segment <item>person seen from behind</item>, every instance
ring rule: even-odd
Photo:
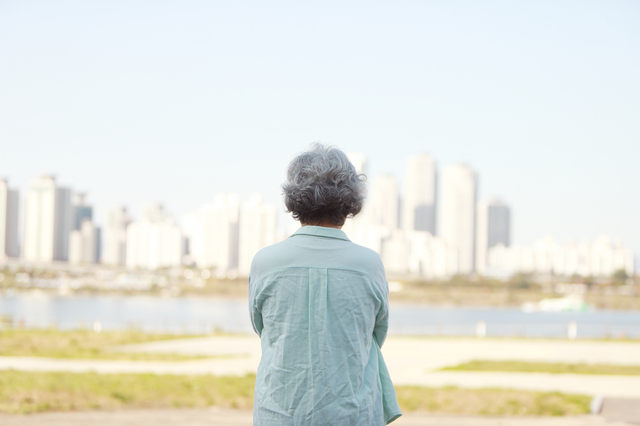
[[[386,338],[389,318],[388,285],[380,257],[376,252],[352,243],[341,229],[347,218],[353,217],[361,211],[366,194],[365,176],[358,173],[345,154],[337,148],[314,144],[310,150],[295,157],[289,164],[286,181],[282,186],[285,206],[295,219],[300,221],[301,227],[287,239],[258,252],[252,262],[249,279],[249,305],[252,325],[261,340],[262,354],[256,378],[254,409],[254,426],[380,426],[390,423],[401,416],[394,388],[380,350]]]

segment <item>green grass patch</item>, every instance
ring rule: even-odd
[[[583,395],[571,395],[554,392],[539,392],[503,389],[463,389],[455,387],[433,388],[402,386],[396,388],[399,403],[404,412],[424,412],[438,414],[480,415],[503,416],[559,416],[585,414],[589,412],[590,397]]]
[[[115,360],[152,360],[171,361],[201,359],[206,357],[166,353],[141,353],[112,351],[111,347],[119,345],[134,344],[173,339],[185,337],[168,334],[150,334],[135,330],[119,331],[105,331],[98,333],[88,330],[63,331],[52,329],[8,329],[0,331],[0,356],[26,356],[60,358],[102,359]]]
[[[255,376],[236,377],[136,374],[111,374],[83,373],[0,371],[0,412],[11,413],[30,413],[48,411],[57,411],[138,408],[200,408],[214,406],[247,409],[252,407]]]
[[[446,367],[441,370],[446,371],[474,371],[497,372],[517,372],[540,373],[563,374],[580,374],[603,375],[640,375],[640,365],[635,366],[631,365],[582,364],[549,363],[541,362],[513,361],[497,361],[475,360],[469,362],[450,367]]]
[[[239,376],[203,376],[136,374],[115,374],[0,371],[0,413],[30,413],[48,411],[151,408],[201,408],[213,406],[246,409],[252,409],[255,375]],[[549,392],[536,392],[495,389],[461,389],[453,387],[433,388],[400,386],[396,388],[401,409],[406,413],[417,411],[442,414],[532,416],[559,416],[588,413],[590,400],[589,396],[571,395]]]

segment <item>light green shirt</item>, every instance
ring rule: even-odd
[[[249,280],[249,299],[251,319],[254,329],[261,336],[262,358],[257,371],[254,407],[254,426],[318,425],[355,426],[382,426],[401,416],[395,392],[380,350],[388,330],[388,288],[382,263],[378,253],[350,242],[343,230],[305,225],[285,241],[261,250],[253,259]]]

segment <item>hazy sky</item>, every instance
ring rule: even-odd
[[[32,2],[0,0],[0,173],[23,191],[30,178],[43,171],[57,174],[60,183],[88,193],[102,220],[106,206],[124,202],[136,216],[142,203],[160,201],[177,217],[211,200],[216,192],[263,193],[268,200],[280,203],[280,187],[288,161],[315,140],[368,155],[371,177],[387,171],[401,178],[407,156],[420,150],[434,154],[439,168],[465,161],[480,173],[480,197],[499,195],[512,207],[515,243],[527,244],[549,233],[563,241],[607,233],[640,251],[640,1],[392,1],[342,2],[81,1]]]

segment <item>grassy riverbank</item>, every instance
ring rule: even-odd
[[[538,302],[543,299],[561,297],[565,295],[557,285],[564,283],[584,284],[584,300],[597,309],[640,310],[640,276],[622,280],[615,277],[572,277],[515,275],[505,280],[473,275],[460,275],[445,279],[426,280],[407,276],[390,276],[389,281],[401,284],[390,295],[391,301],[443,306],[520,307],[527,302]],[[244,299],[248,296],[246,277],[226,278],[219,279],[214,275],[204,280],[197,269],[191,279],[186,279],[182,271],[130,271],[102,266],[99,275],[93,267],[64,267],[60,265],[32,267],[25,265],[18,268],[6,268],[0,270],[4,277],[0,282],[0,292],[13,295],[25,292],[35,292],[59,295],[153,295],[163,297],[174,297],[187,296]],[[128,279],[135,278],[141,283],[141,287],[113,286],[114,282],[120,275],[127,275]],[[67,280],[80,287],[68,285]]]
[[[483,278],[473,281],[459,277],[455,277],[448,281],[398,280],[402,285],[401,290],[390,293],[390,301],[427,304],[438,306],[500,307],[513,307],[520,308],[524,303],[531,302],[536,303],[543,299],[562,297],[566,295],[554,292],[554,284],[543,284],[516,279],[506,282]],[[587,292],[583,295],[584,301],[597,309],[640,310],[640,286],[594,285],[589,286]]]
[[[135,330],[117,331],[105,331],[98,333],[88,330],[82,330],[62,331],[54,329],[5,329],[0,332],[0,356],[27,356],[60,358],[125,360],[148,360],[171,361],[197,359],[201,357],[167,353],[132,353],[118,352],[111,349],[115,346],[142,343],[185,337],[168,334],[150,334]]]
[[[252,409],[255,376],[190,376],[174,375],[77,373],[0,371],[0,413],[31,413],[49,411],[150,408],[201,408],[214,406],[243,409]],[[557,416],[587,413],[590,398],[586,396],[544,392],[492,389],[461,389],[453,387],[435,388],[401,386],[396,389],[403,412],[426,412],[435,414]]]
[[[455,277],[450,280],[442,281],[396,280],[403,285],[400,290],[390,293],[390,302],[405,302],[439,306],[500,307],[520,307],[527,302],[538,302],[543,299],[564,296],[548,290],[554,286],[550,284],[540,284],[516,279],[506,282],[489,279],[480,279],[476,281]],[[593,285],[584,296],[587,303],[598,309],[640,310],[640,286],[625,287],[610,285]],[[186,286],[175,289],[175,295],[244,298],[248,297],[246,279],[226,280],[209,279],[203,287]]]

